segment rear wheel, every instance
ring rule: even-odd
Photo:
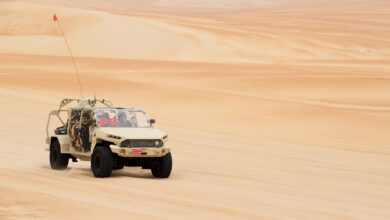
[[[93,173],[95,177],[100,177],[100,178],[112,176],[111,175],[113,167],[113,162],[112,153],[110,149],[108,147],[104,146],[97,146],[95,148],[91,158],[91,168]]]
[[[154,166],[152,166],[151,170],[154,177],[161,178],[168,178],[170,175],[172,167],[172,157],[170,152],[163,157],[160,158]]]
[[[68,165],[69,159],[70,158],[68,154],[62,154],[59,142],[57,140],[53,140],[51,143],[50,148],[50,162],[51,168],[57,170],[61,170],[66,169]]]

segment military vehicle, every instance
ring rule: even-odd
[[[165,178],[169,177],[172,167],[172,160],[170,149],[167,145],[168,137],[165,132],[158,130],[153,127],[155,119],[149,119],[147,113],[141,109],[113,107],[112,102],[104,99],[88,98],[72,98],[62,100],[58,109],[51,111],[48,118],[46,130],[47,135],[46,142],[49,146],[51,168],[57,170],[62,170],[67,168],[70,158],[74,163],[79,160],[91,161],[91,169],[95,177],[107,177],[111,176],[112,170],[125,168],[125,166],[134,167],[141,167],[144,169],[151,169],[152,175],[159,178]],[[51,121],[51,116],[56,116],[59,120],[62,126],[56,128],[53,134],[49,134],[49,129]],[[71,103],[76,103],[76,106],[65,108]]]

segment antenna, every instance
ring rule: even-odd
[[[77,65],[72,53],[69,45],[65,34],[63,30],[59,20],[56,15],[55,10],[54,12],[53,19],[55,23],[56,21],[61,31],[63,37],[65,41],[67,48],[72,59],[77,77],[79,85],[81,97],[83,97],[83,92],[79,75],[79,73]]]

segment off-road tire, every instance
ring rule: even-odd
[[[59,142],[57,140],[53,140],[51,143],[50,148],[50,154],[49,156],[51,168],[57,170],[62,170],[66,169],[68,165],[69,159],[70,158],[68,154],[62,154]]]
[[[95,177],[102,178],[111,176],[111,175],[113,168],[113,159],[111,150],[108,147],[104,146],[97,146],[95,148],[91,158],[91,168],[93,173]]]
[[[163,157],[159,158],[159,159],[153,167],[152,165],[151,171],[154,177],[161,178],[168,178],[170,175],[172,168],[172,157],[170,152]]]

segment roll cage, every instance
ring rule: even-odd
[[[51,116],[55,116],[59,119],[63,126],[66,126],[66,124],[62,119],[60,116],[61,111],[62,112],[68,112],[68,117],[70,117],[70,113],[68,109],[62,109],[66,106],[73,102],[77,102],[78,106],[76,107],[82,108],[87,106],[94,107],[95,107],[95,105],[99,103],[107,107],[113,107],[112,101],[104,99],[88,98],[67,98],[62,100],[59,106],[59,108],[50,112],[48,118],[46,128],[46,135],[47,133],[46,143],[50,143],[49,131],[49,127]]]

